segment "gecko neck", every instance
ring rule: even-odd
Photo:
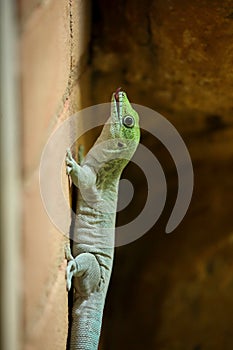
[[[109,191],[114,188],[118,186],[119,180],[122,172],[124,168],[128,162],[128,160],[122,159],[115,159],[105,163],[98,171],[97,176],[97,181],[96,183],[97,189],[101,189],[103,191]]]

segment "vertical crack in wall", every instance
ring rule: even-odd
[[[86,67],[85,62],[87,61],[87,57],[85,53],[81,55],[78,62],[76,64],[75,57],[75,40],[77,40],[75,33],[74,24],[74,17],[73,13],[74,9],[74,4],[73,0],[69,0],[69,10],[68,8],[69,14],[68,12],[69,20],[69,25],[70,47],[70,67],[69,74],[66,91],[65,92],[62,99],[63,103],[62,109],[63,107],[64,109],[64,105],[70,96],[72,92],[72,90],[74,86],[80,78],[85,71]]]
[[[70,38],[70,73],[68,83],[68,89],[71,89],[72,81],[72,73],[74,68],[73,65],[74,60],[73,58],[74,44],[73,37],[74,39],[73,26],[73,22],[72,5],[73,1],[71,0],[69,0],[69,20]]]

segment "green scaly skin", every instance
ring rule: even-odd
[[[72,279],[75,292],[72,317],[70,350],[97,350],[101,328],[104,305],[112,268],[114,249],[115,223],[119,180],[123,170],[135,152],[139,142],[140,136],[139,119],[138,115],[131,105],[127,98],[126,93],[118,90],[112,96],[110,117],[104,126],[101,134],[80,165],[76,163],[71,154],[70,150],[67,151],[66,162],[67,173],[79,190],[74,234],[73,255],[67,251],[68,264],[66,276],[67,280],[67,289],[70,290]]]

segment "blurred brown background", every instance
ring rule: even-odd
[[[175,0],[111,1],[97,0],[94,5],[90,62],[92,71],[91,90],[93,103],[104,102],[117,86],[122,86],[132,101],[151,108],[161,113],[177,128],[188,148],[193,162],[195,181],[192,201],[184,220],[172,234],[166,236],[165,228],[177,194],[177,177],[175,166],[164,147],[147,133],[143,132],[141,142],[153,151],[162,165],[167,178],[168,196],[165,211],[154,227],[142,238],[127,246],[117,248],[113,275],[107,301],[102,340],[103,349],[118,349],[197,350],[232,349],[233,299],[233,232],[232,211],[233,189],[233,29],[233,2],[200,0],[190,1]],[[137,194],[134,203],[135,209],[145,202],[146,187],[142,176],[135,180],[135,169],[130,165],[124,174],[133,180]],[[118,223],[123,222],[130,214],[131,207],[119,215]]]

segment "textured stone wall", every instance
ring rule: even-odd
[[[152,108],[161,113],[175,126],[183,138],[190,152],[194,168],[195,184],[193,198],[188,212],[180,226],[169,236],[163,232],[175,201],[177,190],[177,176],[174,164],[167,151],[146,132],[142,133],[142,142],[154,152],[162,165],[167,178],[168,196],[165,210],[156,225],[142,238],[127,246],[117,248],[114,269],[106,306],[102,339],[102,349],[116,349],[199,350],[232,349],[233,297],[233,277],[232,273],[233,259],[233,230],[232,213],[233,187],[233,118],[233,2],[229,0],[142,0],[115,1],[99,0],[94,2],[93,31],[91,51],[92,81],[92,99],[94,103],[107,102],[112,92],[119,86],[126,90],[131,101]],[[139,175],[134,182],[137,196],[132,207],[119,215],[118,222],[122,222],[145,201],[145,183]],[[135,179],[135,169],[130,165],[125,175]]]

